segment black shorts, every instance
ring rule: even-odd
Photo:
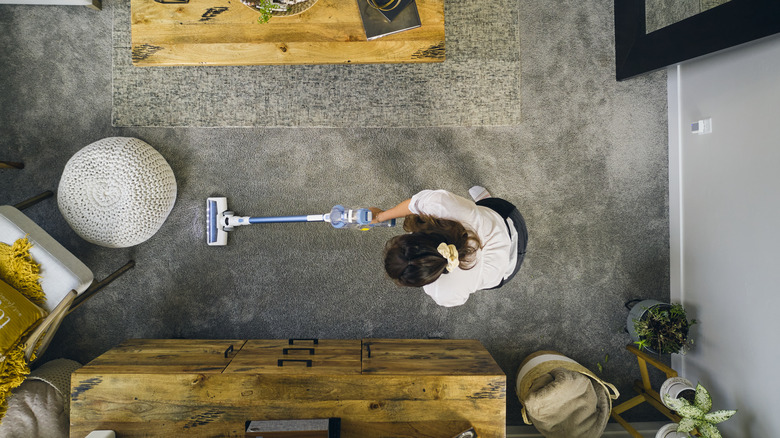
[[[517,259],[515,268],[510,276],[501,280],[499,284],[489,289],[496,289],[502,286],[516,275],[520,268],[524,259],[525,254],[528,241],[528,233],[525,221],[518,209],[514,205],[507,201],[499,198],[489,197],[476,202],[477,205],[486,207],[496,211],[506,221],[507,217],[511,219],[518,234],[518,238]],[[511,232],[507,222],[507,230],[511,239]]]

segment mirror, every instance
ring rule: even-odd
[[[650,33],[678,22],[695,15],[726,3],[731,0],[646,0],[646,33]]]
[[[614,0],[615,24],[616,79],[620,81],[691,59],[772,35],[780,32],[780,0]],[[648,16],[646,12],[648,6],[652,9],[650,14],[671,18],[651,18],[653,31],[648,32]],[[694,3],[689,6],[682,6],[689,1]]]

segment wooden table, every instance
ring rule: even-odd
[[[114,429],[118,436],[220,436],[243,437],[245,420],[310,419],[336,417],[341,419],[341,438],[392,437],[440,438],[453,436],[473,426],[481,438],[505,438],[506,404],[506,376],[477,340],[424,340],[364,339],[360,340],[130,340],[107,352],[73,373],[71,384],[70,436],[82,438],[95,429]]]
[[[442,62],[445,58],[444,0],[416,0],[422,26],[367,42],[356,0],[321,0],[303,13],[287,17],[274,17],[266,24],[258,24],[259,13],[236,0],[192,0],[185,4],[163,4],[150,0],[131,0],[132,59],[135,66],[187,66],[210,65],[388,63]]]

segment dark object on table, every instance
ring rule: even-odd
[[[366,0],[376,9],[389,21],[393,21],[408,5],[414,2],[414,0]]]
[[[414,0],[409,0],[410,3],[400,11],[393,21],[388,21],[382,12],[370,6],[366,0],[357,0],[367,39],[371,40],[403,31],[420,27],[421,23],[418,11]]]
[[[278,420],[270,420],[248,421],[245,424],[245,437],[282,438],[339,438],[340,434],[340,418],[329,418],[325,419]]]
[[[454,437],[452,438],[478,438],[478,436],[476,433],[475,429],[473,427],[460,433]]]

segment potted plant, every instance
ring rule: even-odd
[[[672,377],[663,382],[659,390],[659,393],[661,400],[666,407],[673,410],[673,407],[666,404],[665,400],[668,395],[671,399],[684,398],[691,403],[695,403],[695,387],[690,381],[682,377]]]
[[[668,423],[660,428],[657,432],[655,438],[689,438],[691,434],[679,432],[677,423]]]
[[[673,398],[666,394],[664,398],[664,403],[679,414],[681,418],[676,431],[683,433],[690,433],[696,428],[703,438],[723,438],[716,425],[717,424],[727,420],[737,412],[736,410],[721,410],[710,412],[712,405],[712,400],[710,395],[706,389],[700,384],[698,384],[695,391],[695,395],[693,404],[684,398]]]
[[[298,14],[313,6],[318,0],[240,0],[246,5],[260,13],[258,20],[261,23],[266,23],[274,16],[289,16]]]
[[[663,303],[656,300],[633,300],[639,302],[630,307],[627,323],[627,329],[635,344],[640,348],[656,354],[683,353],[692,345],[693,341],[688,335],[690,327],[695,324],[697,320],[688,320],[684,307],[680,304]]]

